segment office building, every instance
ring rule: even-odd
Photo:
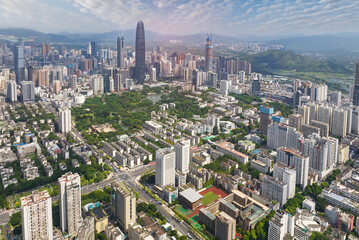
[[[64,134],[66,134],[70,132],[71,130],[71,110],[67,108],[62,108],[60,109],[59,110],[59,131]]]
[[[25,66],[24,51],[24,47],[23,42],[20,38],[20,42],[19,45],[15,47],[14,56],[14,65],[16,77],[16,81],[18,85],[19,84],[23,81],[25,80]]]
[[[359,106],[359,61],[356,65],[355,71],[355,75],[353,89],[353,105],[358,106]]]
[[[303,191],[308,184],[309,162],[309,157],[305,156],[298,151],[283,147],[281,147],[277,149],[277,163],[281,163],[287,166],[289,166],[294,167],[294,168],[296,172],[296,184],[300,185],[300,186]]]
[[[274,111],[274,109],[268,106],[262,105],[260,107],[260,127],[259,129],[261,134],[267,135],[268,127],[268,125],[272,123],[272,115]]]
[[[259,80],[251,80],[251,86],[250,90],[251,90],[250,92],[255,95],[260,94],[261,92],[261,85]]]
[[[208,36],[207,38],[207,42],[205,48],[205,70],[206,72],[211,71],[213,71],[213,48],[211,36]]]
[[[136,222],[136,197],[134,193],[126,186],[125,182],[122,181],[118,182],[111,182],[111,212],[114,217],[125,231],[127,232],[130,225]]]
[[[71,90],[76,90],[77,88],[77,75],[70,75],[69,78],[70,76],[69,84],[69,88],[73,89]]]
[[[163,188],[168,185],[175,185],[175,168],[176,164],[175,157],[175,152],[169,148],[165,148],[156,151],[155,170],[155,184],[160,187]]]
[[[6,82],[6,97],[9,102],[16,102],[17,100],[17,85],[15,81],[14,80],[10,80]]]
[[[145,36],[144,25],[142,21],[137,22],[136,33],[135,53],[136,66],[135,67],[135,76],[139,84],[143,84],[145,79]]]
[[[41,192],[35,191],[31,195],[24,197],[20,198],[21,206],[22,232],[22,239],[27,240],[53,239],[53,229],[52,206],[52,202],[49,194],[46,190]]]
[[[296,180],[296,171],[292,168],[280,163],[276,163],[274,166],[273,171],[273,177],[281,181],[286,184],[287,184],[287,197],[288,199],[293,198],[295,194]]]
[[[96,57],[96,45],[95,41],[91,41],[89,45],[90,47],[90,51],[87,53],[92,57]]]
[[[176,165],[176,169],[182,172],[183,173],[185,173],[189,171],[190,153],[190,141],[188,140],[180,140],[182,141],[175,142],[174,146],[175,154]]]
[[[78,173],[73,174],[72,172],[68,172],[63,175],[58,179],[59,187],[59,192],[60,200],[59,198],[60,216],[60,226],[62,231],[72,236],[77,234],[82,221],[81,212],[81,181],[80,177]]]
[[[35,86],[33,82],[31,81],[23,81],[21,85],[22,85],[22,101],[24,102],[31,101],[35,101]]]
[[[124,66],[125,55],[124,50],[124,38],[122,35],[121,39],[118,35],[117,42],[117,67],[119,68],[123,68]],[[136,53],[137,55],[137,50]]]
[[[264,197],[277,201],[280,205],[281,206],[286,203],[288,198],[287,194],[288,192],[288,188],[287,184],[282,182],[275,178],[268,175],[264,175],[262,181],[261,188],[261,192]]]

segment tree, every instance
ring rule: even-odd
[[[330,238],[319,232],[313,232],[309,239],[310,240],[330,240]]]
[[[13,216],[10,217],[10,221],[9,221],[12,226],[15,227],[19,225],[20,223],[21,225],[21,211],[19,211],[17,212],[11,215]]]
[[[137,207],[137,212],[143,212],[141,211],[146,212],[148,211],[148,205],[144,202],[142,202],[138,204]]]

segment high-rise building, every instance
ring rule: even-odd
[[[275,178],[268,175],[264,175],[262,181],[261,188],[261,192],[264,197],[275,200],[282,206],[286,203],[288,198],[287,194],[288,192],[288,188],[287,184],[282,182]]]
[[[310,90],[311,94],[310,95],[312,101],[319,102],[326,102],[327,100],[327,96],[328,86],[326,84],[322,83],[323,84],[313,84]]]
[[[189,140],[183,140],[179,141],[174,144],[175,154],[176,165],[176,169],[184,173],[188,172],[189,171],[190,153],[190,144]]]
[[[69,84],[69,88],[73,89],[71,90],[76,90],[77,88],[77,75],[70,75],[69,78],[70,76]]]
[[[275,150],[280,147],[287,147],[293,149],[297,149],[298,147],[298,138],[302,136],[303,135],[299,132],[293,127],[280,123],[275,123],[273,124],[268,126],[268,130],[267,141],[268,148]]]
[[[30,101],[35,101],[35,86],[33,82],[31,81],[23,81],[21,85],[22,85],[22,100],[23,102]]]
[[[331,129],[332,135],[340,137],[344,137],[348,134],[347,133],[348,113],[349,112],[341,108],[337,107],[338,108],[334,108],[332,112],[332,125]]]
[[[90,216],[86,216],[83,221],[79,229],[78,234],[76,239],[79,240],[95,240],[95,224],[94,217]]]
[[[96,45],[95,41],[91,41],[90,44],[90,48],[91,46],[90,52],[88,54],[92,56],[90,57],[96,57]]]
[[[220,213],[216,215],[215,220],[215,235],[218,240],[231,240],[236,239],[235,232],[236,234],[236,220],[224,212],[220,212]]]
[[[135,66],[135,75],[137,80],[140,84],[144,83],[145,77],[145,36],[144,25],[142,21],[137,22],[136,33],[135,53],[136,68]]]
[[[286,235],[294,236],[294,230],[295,226],[294,221],[294,216],[290,215],[290,214],[283,210],[279,210],[281,211],[277,211],[273,218],[269,220],[268,235],[268,240],[283,240],[285,235],[288,234]]]
[[[39,75],[38,86],[49,86],[49,71],[46,69],[42,69],[40,70],[39,71]]]
[[[206,72],[211,71],[213,71],[213,46],[211,36],[208,36],[207,38],[207,42],[205,48],[205,70]]]
[[[156,68],[151,68],[150,75],[150,81],[152,82],[156,82]]]
[[[169,148],[165,148],[156,151],[155,170],[155,184],[160,187],[163,188],[164,186],[171,185],[175,186],[175,168],[176,164],[175,157],[175,152]]]
[[[353,105],[358,106],[359,106],[359,61],[356,65],[355,74],[354,84],[353,89]]]
[[[309,163],[309,157],[305,156],[298,151],[283,147],[281,147],[277,149],[277,163],[281,163],[287,166],[294,167],[296,172],[296,184],[301,186],[301,189],[304,190],[308,183]]]
[[[124,59],[125,61],[124,54],[124,38],[122,35],[121,39],[118,35],[117,42],[117,67],[122,68],[124,67]],[[137,52],[136,50],[136,54],[137,56]]]
[[[296,128],[299,131],[301,131],[301,127],[303,123],[302,124],[303,118],[303,116],[301,114],[293,113],[288,116],[289,122],[289,126]]]
[[[23,81],[25,80],[25,66],[24,51],[24,47],[23,42],[20,38],[20,42],[19,45],[15,47],[14,56],[14,65],[16,77],[16,81],[18,85],[19,84]]]
[[[341,104],[341,92],[339,91],[335,91],[331,93],[330,96],[330,101],[328,101],[332,104],[337,105],[335,106],[340,106]]]
[[[72,172],[68,172],[63,175],[58,179],[59,187],[59,192],[60,200],[59,198],[60,214],[60,226],[62,231],[70,235],[75,235],[78,231],[82,221],[81,212],[81,181],[80,177],[78,173],[73,174]]]
[[[52,202],[49,194],[46,190],[41,192],[35,191],[29,196],[24,197],[20,199],[21,205],[22,231],[22,239],[27,240],[49,239],[53,239],[53,235]]]
[[[70,132],[71,130],[71,110],[67,108],[62,108],[60,109],[59,110],[59,129],[61,133],[66,134]]]
[[[130,224],[135,223],[136,221],[136,197],[134,193],[126,186],[125,182],[122,181],[118,182],[111,182],[111,212],[114,217],[119,223],[123,229],[127,232]]]
[[[260,94],[261,92],[261,85],[259,80],[252,80],[251,83],[251,87],[250,89],[252,94],[257,95],[255,94]]]
[[[277,163],[274,165],[273,172],[273,177],[287,184],[287,195],[288,199],[293,198],[295,194],[296,180],[296,172],[294,169],[284,165],[285,164]]]
[[[275,109],[268,106],[262,105],[260,107],[260,133],[267,135],[268,125],[272,123],[272,115]]]
[[[90,85],[94,95],[101,94],[105,93],[104,92],[104,80],[103,76],[99,75],[92,75],[90,79]]]
[[[14,80],[10,80],[6,82],[6,97],[8,100],[8,101],[12,102],[16,102],[17,100],[17,85],[15,81]]]

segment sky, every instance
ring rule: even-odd
[[[151,30],[159,33],[183,35],[207,32],[229,36],[240,37],[252,35],[265,36],[301,34],[310,35],[346,32],[359,32],[359,0],[353,0],[0,0],[0,28],[18,27],[29,28],[47,33],[57,33],[65,31],[73,33],[98,33],[119,30],[134,29],[138,20],[143,20],[146,30]]]

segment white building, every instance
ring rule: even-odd
[[[66,134],[71,131],[71,110],[67,108],[63,108],[59,109],[59,129],[61,133]]]
[[[150,75],[150,81],[152,82],[156,82],[156,68],[151,68]]]
[[[95,95],[99,94],[103,94],[104,92],[104,80],[103,76],[99,75],[93,75],[92,77],[91,75],[90,84],[92,91],[93,89],[93,94]]]
[[[176,164],[175,157],[175,152],[169,148],[165,148],[157,151],[156,150],[155,171],[155,184],[160,187],[162,188],[167,185],[175,185],[175,168]]]
[[[78,173],[72,174],[70,171],[58,179],[59,185],[59,192],[60,200],[59,198],[60,214],[60,225],[63,232],[67,232],[70,235],[75,235],[78,231],[82,221],[81,212],[81,182],[80,177]]]
[[[177,169],[183,173],[185,173],[189,171],[190,151],[190,141],[188,140],[183,140],[176,142],[174,145],[175,155],[176,165],[176,169]]]
[[[287,184],[287,197],[288,199],[293,198],[295,194],[296,180],[296,171],[292,168],[288,167],[283,164],[279,163],[278,163],[274,165],[273,172],[273,177],[276,178],[286,184]]]
[[[45,191],[40,192],[36,191],[32,193],[32,195],[21,198],[21,207],[22,229],[22,239],[27,240],[49,239],[53,239],[53,234],[52,203],[51,198],[46,189]]]
[[[270,199],[275,200],[282,206],[287,202],[288,198],[287,194],[288,192],[288,188],[287,184],[282,182],[275,178],[268,175],[264,175],[262,181],[261,188],[261,192],[263,196]]]
[[[269,221],[268,236],[268,240],[283,240],[284,236],[287,235],[293,236],[294,234],[294,216],[291,215],[283,210],[279,211],[277,211],[273,218]]]

